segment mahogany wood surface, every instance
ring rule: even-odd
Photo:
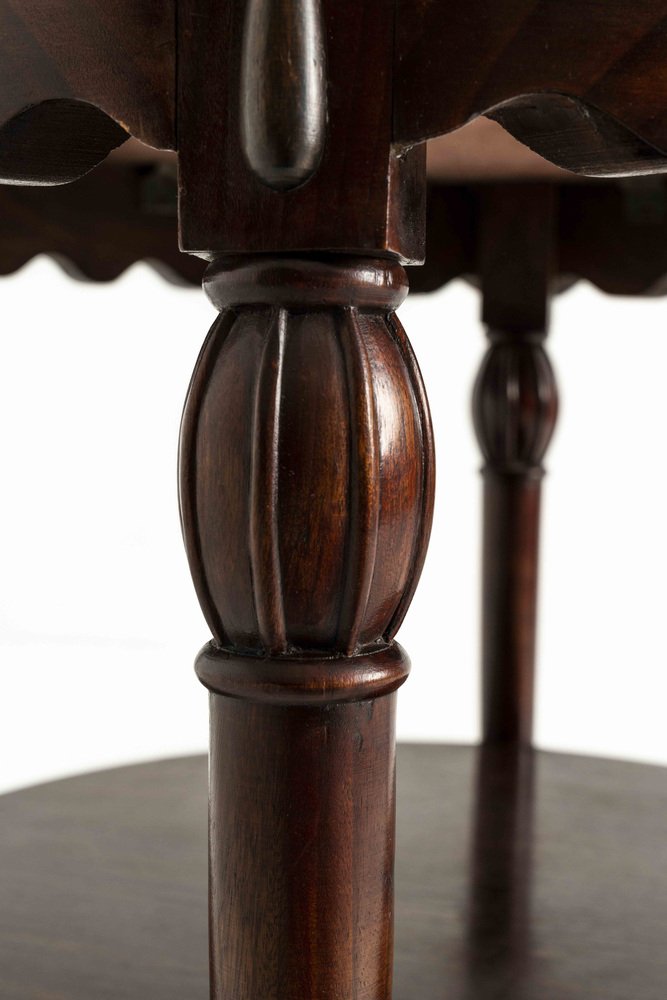
[[[205,284],[214,303],[223,310],[204,347],[190,388],[181,437],[181,499],[186,545],[200,601],[217,643],[257,655],[300,654],[316,651],[351,655],[392,641],[413,594],[426,552],[433,504],[433,453],[427,405],[419,373],[403,330],[392,312],[408,291],[404,272],[397,264],[359,260],[310,261],[280,258],[221,262],[210,269]]]
[[[55,187],[0,186],[0,275],[12,273],[38,254],[50,255],[74,279],[102,282],[112,281],[138,261],[147,262],[167,280],[190,287],[201,285],[204,266],[200,259],[178,252],[175,173],[169,165],[136,164],[132,166],[110,160],[76,182]]]
[[[395,1000],[629,1000],[663,1000],[667,961],[663,945],[667,934],[667,774],[663,768],[549,754],[514,754],[452,747],[398,746]],[[187,758],[86,775],[0,797],[0,993],[4,1000],[143,1000],[203,1000],[209,996],[206,945],[206,759]],[[284,866],[298,880],[305,872],[297,850]]]
[[[667,184],[662,176],[629,178],[624,180],[557,184],[553,186],[554,209],[552,266],[553,276],[552,292],[563,291],[582,278],[589,281],[608,294],[645,296],[662,295],[667,291]],[[465,277],[479,285],[481,272],[481,234],[485,226],[485,216],[493,184],[445,184],[434,182],[429,186],[426,242],[427,252],[424,266],[408,268],[411,293],[433,292],[455,278]],[[520,200],[524,189],[528,200],[533,181],[499,184],[494,197],[512,204]],[[515,310],[522,309],[523,297],[516,295],[509,301]],[[517,253],[516,267],[528,266],[528,262]],[[517,221],[518,246],[525,246]],[[521,225],[530,226],[530,219],[526,218]],[[498,280],[496,290],[500,290],[503,284]]]
[[[667,170],[667,129],[664,112],[667,92],[661,57],[667,33],[667,3],[663,0],[605,0],[604,4],[593,0],[479,0],[454,4],[433,0],[398,0],[395,101],[395,140],[409,143],[445,133],[484,113],[497,120],[519,139],[557,165],[590,174],[646,173]]]
[[[0,274],[9,274],[39,253],[51,255],[75,278],[98,281],[111,281],[134,263],[143,259],[158,269],[166,279],[200,286],[207,263],[194,256],[177,252],[176,185],[173,163],[154,164],[149,149],[146,156],[130,163],[113,157],[76,183],[55,187],[26,187],[0,186]],[[654,296],[667,293],[667,180],[659,177],[554,184],[553,263],[553,293],[565,290],[577,280],[586,279],[608,294]],[[481,279],[480,240],[491,185],[486,183],[465,184],[431,181],[428,192],[426,265],[407,269],[411,294],[429,293],[458,277],[468,278],[478,285]],[[521,197],[520,188],[527,188],[527,198],[534,180],[504,183],[498,195],[513,201]]]
[[[428,0],[179,0],[177,18],[170,0],[66,1],[50,19],[36,1],[1,0],[0,175],[16,182],[59,184],[84,172],[128,135],[178,150],[181,248],[211,261],[204,284],[221,314],[206,341],[187,396],[180,450],[181,522],[196,589],[214,639],[198,657],[198,673],[211,692],[209,917],[211,1000],[390,1000],[393,933],[394,701],[409,661],[394,639],[415,590],[425,555],[433,508],[433,447],[428,409],[415,359],[395,312],[408,287],[402,265],[423,258],[426,185],[425,138],[449,131],[485,111],[552,162],[589,174],[649,173],[667,168],[665,56],[667,0],[515,0],[453,4]],[[411,923],[432,930],[444,922],[465,945],[437,975],[437,990],[468,999],[589,996],[649,999],[664,994],[664,970],[646,975],[647,946],[665,924],[665,906],[658,901],[640,943],[634,940],[638,888],[656,887],[653,865],[638,864],[636,825],[619,856],[604,840],[610,796],[592,804],[581,796],[581,777],[616,790],[622,823],[636,820],[636,792],[643,782],[664,803],[663,774],[618,768],[572,762],[571,814],[558,762],[543,757],[546,789],[534,801],[532,757],[516,745],[529,740],[540,468],[555,418],[555,384],[542,346],[554,243],[550,237],[553,190],[539,187],[499,201],[494,193],[439,207],[482,228],[461,233],[453,260],[470,260],[482,283],[492,343],[478,383],[475,421],[487,464],[486,595],[487,738],[514,744],[482,753],[470,905],[459,928],[451,908],[461,889],[449,882],[441,922],[436,872],[418,839],[409,850]],[[454,765],[429,773],[430,752],[415,750],[410,789],[428,776],[430,805],[439,779],[447,779],[447,818],[420,827],[453,858],[470,775],[472,752],[436,752]],[[398,966],[397,997],[429,996],[431,968],[416,946]],[[579,859],[574,890],[558,910],[575,850],[562,831],[578,834],[590,814],[595,828]],[[172,980],[165,973],[142,980],[142,995],[168,995]],[[14,992],[40,982],[33,936],[33,972],[10,974]],[[101,886],[77,916],[108,915]],[[546,944],[531,945],[540,928],[540,885],[546,890]],[[91,995],[123,997],[110,977]],[[39,839],[44,826],[24,813],[21,824]],[[120,879],[130,897],[140,889],[131,874]],[[631,922],[610,917],[619,898]],[[555,814],[548,807],[551,787],[559,793]],[[59,993],[74,1000],[71,981]],[[653,827],[640,831],[655,846]],[[411,943],[403,925],[399,947]]]
[[[385,0],[322,0],[303,4],[258,0],[248,9],[267,24],[283,25],[269,50],[251,33],[258,25],[245,16],[245,3],[235,0],[183,0],[179,17],[179,49],[180,53],[178,131],[181,189],[181,237],[183,249],[206,256],[216,253],[301,252],[394,253],[406,261],[423,259],[423,233],[425,150],[408,151],[392,144],[392,51],[394,32],[392,8]],[[265,178],[283,173],[289,184],[298,170],[291,158],[305,156],[309,164],[307,183],[278,192]],[[289,67],[321,64],[325,59],[327,87],[319,86],[317,73],[293,83]],[[283,152],[287,156],[281,167],[269,162]],[[292,148],[292,136],[299,135],[298,148]]]
[[[475,385],[473,407],[475,427],[484,458],[483,601],[482,614],[483,731],[486,742],[509,741],[531,745],[535,662],[540,499],[543,459],[554,429],[558,402],[554,375],[543,345],[548,325],[548,309],[554,274],[554,190],[546,184],[505,189],[493,185],[482,193],[481,224],[479,254],[483,313],[490,344]]]
[[[28,127],[43,147],[43,168],[0,129],[6,179],[50,182],[83,172],[115,144],[104,115],[156,148],[180,147],[186,164],[199,155],[199,167],[183,185],[191,207],[184,212],[185,245],[189,250],[392,250],[409,260],[420,256],[418,207],[424,161],[411,145],[447,132],[486,112],[553,163],[586,173],[646,173],[664,169],[667,146],[663,111],[667,95],[661,67],[667,12],[666,0],[606,0],[512,0],[500,5],[481,0],[455,6],[436,0],[390,4],[307,0],[306,4],[253,0],[247,25],[241,0],[188,0],[178,11],[170,0],[123,0],[112,5],[68,0],[48,15],[38,0],[1,0],[0,123],[6,125],[23,112],[36,119]],[[322,160],[313,184],[284,202],[300,221],[289,237],[283,215],[252,183],[253,168],[247,158],[219,161],[238,197],[263,205],[262,247],[252,230],[230,232],[223,245],[218,229],[225,198],[224,185],[208,176],[217,155],[253,137],[275,152],[283,150],[277,131],[288,124]],[[53,105],[53,122],[35,110],[44,101],[82,102],[78,127],[63,128],[61,111]],[[326,188],[336,200],[341,232],[335,233],[323,210]],[[405,191],[383,223],[381,206],[388,189]],[[207,233],[196,217],[207,195],[212,218]],[[175,136],[177,61],[180,68],[179,136]],[[281,65],[303,69],[318,65],[318,73],[282,74]],[[270,51],[261,47],[270,27],[277,43]],[[352,209],[356,203],[366,204],[366,226]],[[314,126],[301,133],[301,115]],[[197,136],[212,122],[204,144]],[[372,155],[362,141],[372,134]],[[254,125],[246,114],[253,105]]]
[[[198,675],[211,691],[210,828],[210,895],[211,995],[217,1000],[302,1000],[304,995],[329,1000],[390,1000],[393,928],[394,692],[407,675],[409,661],[394,639],[415,589],[425,557],[433,508],[433,450],[428,409],[416,361],[394,311],[408,291],[404,270],[395,261],[326,256],[316,257],[218,257],[206,273],[205,287],[221,314],[201,352],[185,405],[180,446],[180,495],[184,539],[200,603],[215,639],[198,656]]]
[[[273,0],[249,0],[244,15],[239,88],[241,144],[249,167],[259,180],[274,189],[285,190],[299,186],[311,178],[319,165],[326,140],[328,109],[324,28],[320,0],[304,0],[299,5],[278,3]]]
[[[127,134],[123,128],[92,105],[72,100],[52,100],[30,107],[14,117],[0,129],[0,181],[30,185],[54,185],[66,183],[84,174],[93,166],[104,159],[108,153],[126,140]]]
[[[390,997],[392,973],[395,758],[394,754],[395,694],[368,701],[306,706],[296,703],[288,707],[211,694],[211,746],[210,811],[212,826],[210,849],[212,891],[210,907],[211,996],[223,998],[262,997],[268,1000],[303,1000],[308,997],[362,1000]]]
[[[57,183],[73,179],[90,169],[130,134],[157,148],[175,147],[175,6],[172,0],[89,0],[85,3],[69,0],[46,4],[39,0],[0,0],[0,177],[5,181]]]

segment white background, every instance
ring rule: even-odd
[[[208,634],[193,593],[181,544],[176,495],[176,446],[181,407],[191,371],[214,311],[199,292],[172,288],[140,264],[110,287],[73,283],[51,261],[39,259],[0,285],[0,413],[2,468],[0,547],[0,791],[116,763],[206,750],[206,695],[193,676],[192,661]],[[544,513],[537,735],[541,747],[667,763],[665,602],[667,598],[667,480],[665,473],[667,303],[609,299],[582,283],[556,302],[550,348],[560,382],[562,407],[558,431],[549,453]],[[472,741],[478,734],[479,459],[469,420],[469,392],[484,348],[477,293],[458,282],[436,296],[411,299],[400,313],[420,359],[432,404],[438,449],[438,491],[433,542],[418,595],[400,637],[413,659],[413,673],[400,695],[399,735],[402,739]]]

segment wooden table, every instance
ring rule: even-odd
[[[531,746],[539,517],[543,464],[557,415],[557,387],[545,348],[550,295],[584,276],[611,293],[663,292],[667,241],[667,76],[667,0],[472,0],[464,5],[435,0],[58,0],[0,0],[0,178],[19,185],[72,185],[71,189],[1,190],[0,270],[11,271],[38,250],[53,252],[76,274],[104,281],[146,255],[180,281],[200,280],[220,313],[202,350],[187,396],[180,444],[180,493],[183,534],[199,599],[213,637],[196,658],[198,676],[211,693],[209,808],[210,989],[213,1000],[390,1000],[397,913],[396,1000],[663,999],[667,926],[667,778],[662,769],[539,754]],[[1,801],[2,996],[12,1000],[204,996],[203,762],[194,760],[126,769],[20,792]],[[406,266],[415,289],[427,291],[461,274],[480,285],[489,342],[474,394],[475,426],[484,458],[483,747],[402,749],[399,770],[399,860],[395,906],[395,693],[409,673],[409,659],[394,639],[417,586],[429,539],[435,478],[430,414],[416,360],[395,311],[407,292]],[[176,203],[183,259],[175,254]]]

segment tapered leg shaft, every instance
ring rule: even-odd
[[[484,457],[483,587],[482,612],[483,735],[485,742],[513,742],[530,745],[532,739],[540,509],[544,457],[556,423],[557,395],[554,374],[544,348],[547,325],[552,256],[552,191],[536,184],[503,191],[491,189],[482,203],[481,270],[484,301],[484,320],[488,327],[490,344],[475,387],[473,406],[476,431]]]
[[[482,668],[483,674],[483,731],[487,740],[516,740],[527,743],[531,740],[533,716],[537,581],[541,480],[537,474],[533,477],[500,474],[491,468],[484,471]]]
[[[394,694],[371,701],[304,707],[259,704],[212,694],[210,798],[211,830],[211,950],[212,988],[214,997],[289,1000],[331,996],[389,998],[391,986],[394,825]]]

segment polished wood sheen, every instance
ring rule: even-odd
[[[185,409],[181,445],[181,496],[185,541],[200,600],[213,634],[220,645],[261,656],[312,652],[353,654],[391,642],[404,616],[423,565],[432,516],[434,465],[428,410],[418,369],[402,328],[393,313],[407,291],[404,273],[396,263],[359,260],[304,261],[291,259],[222,261],[210,270],[205,284],[221,313],[199,359]]]
[[[211,996],[216,1000],[390,999],[393,938],[394,775],[395,691],[407,676],[409,661],[394,639],[414,593],[426,552],[433,508],[434,463],[429,414],[418,368],[395,311],[408,290],[404,271],[396,261],[331,255],[311,258],[270,256],[216,259],[207,272],[204,285],[220,314],[201,353],[185,404],[180,447],[180,495],[184,540],[199,599],[214,638],[197,657],[197,674],[211,692],[210,825],[210,942]]]
[[[394,143],[392,120],[394,19],[393,6],[384,0],[306,0],[254,0],[251,8],[239,0],[182,0],[179,6],[179,75],[178,98],[181,242],[183,249],[207,256],[224,253],[336,252],[372,255],[395,254],[405,262],[423,260],[425,150],[408,150]],[[275,143],[284,141],[289,127],[296,146],[286,154],[308,168],[308,182],[278,193],[265,182],[285,155]],[[247,11],[276,26],[272,39],[253,34],[254,42],[248,43]],[[321,63],[324,52],[326,79],[321,87],[309,59]],[[267,93],[266,100],[258,106],[251,94]],[[256,55],[250,65],[249,43]],[[249,140],[255,153],[247,155]]]
[[[206,688],[213,693],[269,705],[332,706],[340,703],[374,699],[394,692],[405,680],[409,671],[409,658],[397,642],[352,657],[286,656],[254,658],[251,662],[248,656],[222,649],[214,641],[207,644],[200,652],[196,662],[197,675]]]
[[[383,1000],[391,995],[393,940],[394,791],[395,780],[394,741],[395,696],[320,707],[282,707],[211,695],[211,760],[222,762],[211,769],[210,808],[215,834],[210,846],[212,995],[221,999],[262,997],[271,1000],[302,1000],[307,997]]]
[[[58,184],[82,175],[129,136],[178,151],[180,247],[210,262],[204,285],[221,313],[202,351],[185,407],[180,453],[183,534],[197,592],[213,637],[197,658],[197,673],[210,692],[209,924],[211,1000],[391,1000],[394,914],[394,718],[396,693],[410,666],[395,637],[415,590],[426,552],[433,506],[433,449],[428,408],[415,359],[395,312],[408,287],[402,265],[423,260],[427,139],[451,131],[486,113],[551,162],[584,174],[651,174],[667,167],[666,0],[471,0],[467,3],[401,0],[85,0],[0,0],[0,177],[13,183]],[[661,246],[660,187],[647,199],[615,194],[557,197],[553,185],[436,195],[431,214],[447,233],[421,286],[436,287],[456,273],[480,279],[490,343],[475,393],[475,424],[485,460],[484,751],[412,750],[403,793],[407,824],[395,998],[662,1000],[665,992],[664,773],[534,755],[530,747],[534,660],[540,476],[556,413],[556,385],[544,348],[550,292],[584,274],[623,287],[653,288],[664,272],[663,255],[633,252],[626,285],[608,247],[624,242]],[[127,795],[101,777],[61,785],[67,815],[82,817],[73,834],[49,791],[17,795],[18,826],[0,822],[7,845],[2,898],[16,901],[5,928],[11,954],[0,966],[4,997],[101,998],[193,996],[188,963],[204,936],[187,902],[202,868],[189,881],[179,846],[191,828],[169,790],[196,774],[174,765],[130,772]],[[61,972],[48,967],[46,944],[55,935],[62,944]],[[130,860],[103,867],[115,838]],[[143,809],[143,796],[158,802],[158,826]],[[34,922],[25,924],[30,886]]]
[[[664,768],[549,754],[518,754],[451,747],[398,746],[395,1000],[629,1000],[663,1000],[667,969],[664,941],[667,936],[667,775]],[[87,775],[0,797],[0,994],[4,1000],[85,1000],[108,997],[117,1000],[204,1000],[209,997],[206,946],[206,826],[207,772],[205,758],[188,758]],[[297,851],[284,870],[298,880],[306,875]],[[323,863],[311,890],[337,874]],[[291,814],[279,821],[307,825],[317,817]]]
[[[301,185],[313,175],[321,158],[326,135],[327,107],[326,78],[326,61],[320,0],[249,0],[246,7],[241,63],[240,118],[242,145],[250,167],[260,180],[276,190],[286,190]]]

